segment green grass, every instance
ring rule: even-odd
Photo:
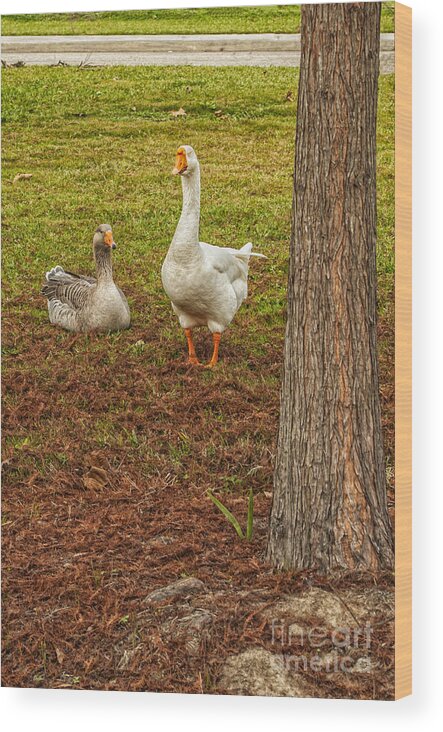
[[[181,142],[194,145],[202,165],[202,239],[218,244],[240,245],[249,239],[270,258],[267,274],[277,282],[272,292],[261,291],[256,300],[263,319],[272,322],[284,302],[285,271],[290,220],[295,104],[284,99],[288,90],[296,91],[297,72],[289,69],[158,67],[154,68],[104,68],[100,69],[38,68],[7,69],[3,71],[3,280],[5,297],[15,297],[26,287],[38,288],[43,272],[58,261],[70,268],[91,269],[90,242],[94,228],[102,221],[111,222],[119,246],[114,260],[120,282],[131,281],[134,287],[157,291],[160,302],[163,298],[158,269],[174,231],[181,205],[181,191],[177,180],[170,173],[176,148]],[[393,77],[381,77],[379,120],[379,239],[380,273],[388,291],[393,280]],[[32,173],[33,179],[11,185],[16,172]],[[174,120],[169,112],[183,105],[188,116]],[[37,311],[32,318],[46,317]]]
[[[2,35],[101,34],[161,34],[226,33],[291,33],[298,32],[300,28],[300,5],[282,6],[166,10],[141,10],[135,11],[15,15],[3,16],[2,23]],[[394,6],[393,2],[383,3],[381,28],[383,32],[393,32]]]

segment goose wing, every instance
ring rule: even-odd
[[[96,280],[92,277],[77,275],[65,270],[58,266],[46,273],[46,279],[41,292],[50,301],[57,301],[75,310],[79,310],[84,306],[91,295],[92,291],[96,284]]]
[[[248,289],[247,286],[249,263],[250,256],[254,256],[263,257],[264,255],[252,253],[252,244],[248,243],[238,250],[230,247],[220,247],[208,244],[204,242],[200,242],[200,246],[205,256],[206,261],[221,275],[225,277],[227,281],[232,287],[236,295],[238,307],[247,296]]]
[[[221,274],[225,274],[231,283],[239,278],[247,278],[248,270],[248,258],[241,256],[237,256],[241,251],[230,248],[214,246],[204,242],[200,242],[200,246],[205,256],[206,261],[216,270]]]
[[[130,317],[130,310],[128,302],[126,297],[120,287],[116,286],[118,291],[120,295],[124,306],[129,317]]]

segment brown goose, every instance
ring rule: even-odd
[[[104,331],[114,331],[128,328],[130,324],[130,312],[126,297],[113,281],[111,251],[116,248],[111,228],[108,224],[101,224],[95,232],[93,240],[93,252],[96,265],[96,278],[74,274],[65,270],[58,265],[46,273],[46,281],[41,292],[48,300],[48,310],[50,322],[67,330],[77,332]]]

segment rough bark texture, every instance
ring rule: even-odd
[[[393,540],[387,508],[385,467],[380,412],[376,333],[376,120],[379,60],[380,4],[376,3],[302,5],[302,50],[298,104],[294,189],[286,336],[280,424],[267,557],[277,567],[326,571],[337,569],[379,569],[393,566]]]

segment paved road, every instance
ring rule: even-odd
[[[103,66],[125,65],[132,66],[158,65],[271,66],[298,66],[300,62],[300,34],[232,34],[226,35],[113,36],[7,36],[2,38],[1,59],[8,64],[22,62],[28,65],[78,65],[83,64]],[[381,34],[381,73],[390,73],[394,71],[394,34]]]

